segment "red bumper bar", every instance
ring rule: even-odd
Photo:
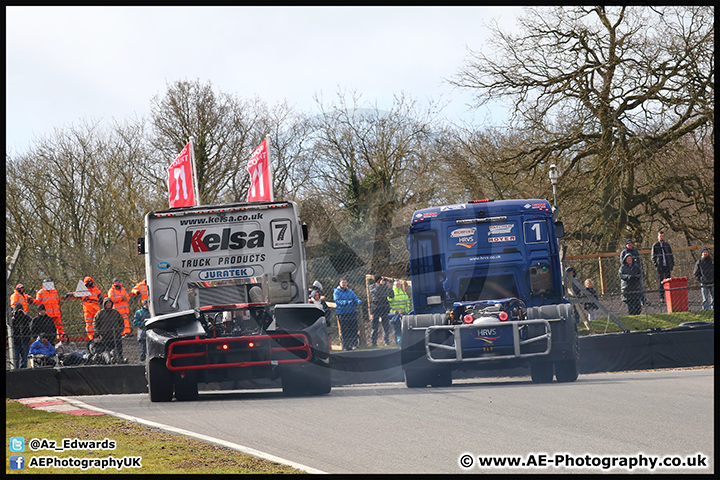
[[[261,335],[234,337],[204,338],[196,337],[190,340],[179,340],[171,343],[168,348],[166,363],[168,369],[172,371],[179,371],[218,368],[259,366],[307,362],[311,360],[312,356],[311,347],[305,334],[275,334],[271,335]],[[270,358],[265,360],[221,363],[210,363],[208,356],[208,347],[213,344],[227,344],[243,342],[275,341],[287,338],[293,338],[302,344],[289,347],[269,347]],[[187,345],[203,345],[207,347],[201,352],[183,353],[175,353],[173,349]],[[305,357],[291,358],[273,358],[273,354],[279,352],[289,352],[292,351],[300,351],[305,353]],[[173,360],[183,359],[190,358],[198,359],[198,364],[177,366],[172,364]],[[237,353],[237,350],[228,349],[227,353]]]

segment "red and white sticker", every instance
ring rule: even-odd
[[[488,242],[492,243],[499,242],[508,242],[515,241],[517,237],[513,236],[501,236],[497,237],[492,237],[488,238]]]

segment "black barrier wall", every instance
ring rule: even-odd
[[[618,371],[714,365],[714,323],[657,331],[596,335],[580,338],[580,374]],[[26,369],[6,372],[6,398],[24,398],[42,396],[71,396],[113,394],[147,393],[144,365],[117,365],[113,366],[90,366]],[[331,353],[332,382],[333,386],[361,383],[397,382],[404,380],[400,360],[400,348]],[[527,368],[457,372],[456,378],[522,376],[530,375]],[[216,388],[256,388],[279,387],[280,382],[237,382],[233,385],[209,386],[205,390]]]

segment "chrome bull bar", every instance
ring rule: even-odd
[[[512,329],[514,354],[492,355],[468,358],[463,358],[462,345],[460,330],[478,328],[486,325],[470,324],[428,326],[425,331],[425,344],[426,356],[429,361],[435,363],[452,363],[486,361],[493,361],[517,358],[525,358],[546,355],[550,353],[552,342],[551,326],[548,320],[543,319],[508,321],[486,324],[489,326]],[[526,340],[521,340],[519,330],[521,326],[539,324],[545,326],[545,333]],[[454,336],[454,345],[449,345],[431,342],[430,337],[431,333],[437,330],[451,330]],[[521,353],[521,347],[533,343],[539,342],[546,341],[546,348],[543,352]],[[444,351],[454,351],[456,358],[436,358],[432,356],[432,348]]]

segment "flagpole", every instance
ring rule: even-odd
[[[270,154],[270,137],[269,133],[266,137],[266,151],[267,155],[268,171],[270,194],[270,201],[274,201],[274,193],[273,176],[273,172],[271,159]]]
[[[194,196],[195,201],[194,204],[196,206],[200,205],[200,199],[198,187],[197,175],[197,171],[195,161],[193,138],[191,135],[189,138],[191,161],[191,166],[193,178]]]

